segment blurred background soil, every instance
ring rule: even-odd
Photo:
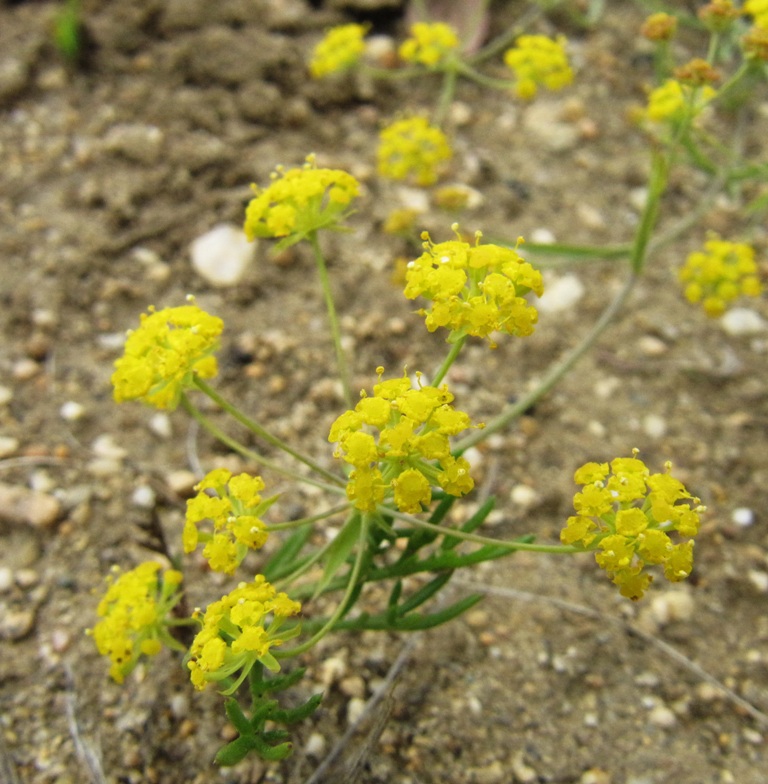
[[[478,489],[468,508],[490,493],[499,499],[487,531],[504,539],[528,533],[553,542],[571,508],[573,471],[584,462],[628,455],[635,446],[654,471],[671,459],[677,474],[708,507],[691,580],[673,587],[659,579],[637,605],[620,598],[591,558],[517,555],[463,574],[448,591],[453,599],[480,588],[489,598],[448,627],[413,636],[341,635],[307,654],[304,691],[326,690],[317,717],[297,729],[295,756],[280,765],[251,760],[219,773],[210,762],[228,736],[218,694],[194,693],[177,659],[165,654],[117,687],[87,636],[104,578],[113,564],[128,568],[153,555],[158,525],[177,553],[185,497],[202,469],[253,469],[192,428],[185,416],[112,403],[109,376],[125,335],[148,305],[179,306],[188,293],[227,323],[221,354],[221,388],[259,420],[329,465],[328,425],[343,409],[312,259],[301,246],[275,256],[263,242],[234,285],[217,286],[190,266],[190,243],[218,224],[240,225],[251,182],[265,183],[277,163],[295,167],[314,151],[320,165],[350,170],[365,186],[349,234],[324,237],[357,386],[371,388],[379,364],[391,375],[436,368],[446,348],[440,335],[429,335],[393,280],[396,257],[414,252],[380,227],[392,209],[415,205],[436,242],[450,238],[454,219],[469,233],[596,244],[626,243],[636,225],[648,163],[647,144],[627,118],[653,80],[649,51],[636,34],[644,14],[638,3],[613,1],[593,27],[579,27],[566,13],[539,15],[534,30],[568,35],[577,78],[571,88],[527,104],[462,85],[447,122],[457,151],[443,181],[472,188],[474,205],[456,216],[436,208],[428,193],[381,181],[375,174],[376,135],[385,119],[431,105],[438,83],[383,84],[353,76],[316,83],[307,79],[306,56],[329,24],[367,19],[374,34],[403,39],[403,3],[396,0],[137,0],[83,1],[86,42],[77,65],[67,64],[50,42],[56,3],[31,1],[0,4],[0,727],[0,781],[36,784],[95,782],[306,782],[333,753],[314,781],[408,784],[666,784],[764,784],[768,779],[768,517],[768,395],[766,301],[750,301],[737,330],[708,319],[681,299],[674,272],[710,228],[737,239],[748,229],[765,251],[765,230],[748,225],[742,209],[749,191],[719,197],[694,228],[656,253],[625,311],[573,373],[509,431],[475,453]],[[529,389],[590,327],[625,279],[619,262],[547,270],[552,297],[532,338],[468,347],[449,377],[459,407],[481,421]],[[666,231],[690,214],[707,183],[699,173],[676,170],[659,225]],[[723,127],[737,127],[750,158],[765,161],[768,108],[764,87],[743,118],[725,118]],[[284,519],[309,514],[325,501],[266,473],[270,489],[284,493],[273,512]],[[204,605],[230,588],[189,562],[190,606]],[[492,3],[489,34],[500,31],[527,8],[521,1]],[[702,54],[702,40],[686,32],[674,46],[680,59]],[[367,702],[381,686],[387,693],[358,724]]]

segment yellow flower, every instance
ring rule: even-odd
[[[759,28],[768,28],[768,0],[746,0],[742,8],[742,12],[752,16],[754,20],[754,24]]]
[[[410,31],[411,37],[405,40],[399,50],[400,57],[405,61],[424,65],[429,68],[435,68],[451,58],[459,46],[459,39],[454,29],[447,24],[439,22],[418,22],[413,24]]]
[[[300,613],[301,605],[283,593],[279,593],[262,575],[257,575],[251,583],[241,582],[235,590],[208,606],[201,620],[202,628],[193,641],[187,664],[194,687],[202,691],[208,683],[225,681],[240,671],[235,681],[224,690],[224,694],[232,694],[244,679],[257,661],[272,671],[281,669],[277,660],[269,650],[298,635],[300,627],[283,628],[285,620]]]
[[[650,93],[645,114],[650,121],[658,123],[668,122],[675,124],[691,121],[699,115],[705,107],[717,94],[716,90],[709,85],[705,85],[698,87],[683,83],[675,79],[670,79]]]
[[[479,232],[474,247],[460,240],[434,244],[427,233],[423,235],[425,252],[417,259],[409,263],[406,274],[405,296],[410,299],[422,297],[432,302],[431,307],[419,310],[430,332],[442,326],[451,330],[450,341],[466,335],[489,339],[491,346],[496,347],[490,336],[495,330],[518,336],[526,336],[532,333],[538,318],[537,310],[526,301],[525,296],[531,291],[540,296],[543,292],[542,276],[513,249],[494,245],[481,245]]]
[[[411,117],[398,120],[382,130],[380,134],[380,142],[377,154],[377,169],[380,175],[396,180],[405,180],[412,177],[420,187],[436,182],[440,165],[452,157],[452,150],[445,134],[422,117]]]
[[[740,11],[736,8],[730,0],[714,0],[698,10],[698,16],[711,32],[722,32],[728,29],[734,21],[740,16]]]
[[[102,620],[86,632],[92,636],[100,654],[109,657],[111,662],[110,675],[117,683],[122,683],[127,675],[134,669],[142,655],[150,656],[158,654],[164,644],[177,648],[182,648],[169,634],[166,627],[168,615],[181,598],[181,593],[178,589],[182,579],[181,573],[175,570],[167,570],[160,575],[161,566],[154,562],[145,562],[123,574],[116,568],[113,576],[106,578],[109,586],[96,611]]]
[[[117,403],[137,399],[159,409],[175,409],[183,391],[191,386],[195,375],[205,379],[214,377],[218,372],[216,359],[213,355],[219,344],[219,337],[223,329],[223,320],[206,313],[193,303],[188,305],[156,311],[150,306],[148,314],[142,314],[139,328],[128,333],[123,356],[115,362],[115,370],[111,379],[114,389],[114,398]]]
[[[347,496],[360,511],[371,512],[390,495],[401,512],[418,513],[432,501],[432,487],[438,487],[450,495],[463,496],[475,486],[469,474],[469,465],[465,459],[452,457],[448,438],[472,426],[468,415],[452,407],[453,396],[445,384],[439,388],[428,386],[413,387],[407,377],[382,381],[383,368],[378,368],[379,383],[374,386],[372,398],[361,392],[361,399],[353,410],[341,414],[331,427],[329,441],[337,444],[333,455],[354,466],[347,485]],[[366,428],[379,432],[373,435]]]
[[[258,237],[284,238],[278,247],[286,247],[303,239],[321,229],[337,229],[342,220],[349,214],[349,205],[359,192],[359,182],[350,174],[338,169],[317,169],[314,156],[309,155],[303,167],[286,170],[279,166],[273,175],[271,184],[265,190],[253,185],[255,196],[247,205],[244,228],[247,238],[251,241]]]
[[[197,494],[187,501],[186,517],[182,538],[185,553],[193,552],[201,541],[205,544],[203,554],[212,570],[232,574],[243,560],[248,550],[260,549],[267,540],[268,534],[266,526],[261,517],[278,497],[263,500],[259,493],[265,486],[262,479],[244,473],[233,477],[227,469],[215,469],[207,474],[195,487]],[[210,522],[211,533],[199,531],[201,524]]]
[[[320,42],[315,47],[309,67],[313,78],[319,78],[351,69],[358,63],[365,50],[364,37],[367,31],[367,26],[359,24],[348,24],[331,28]]]
[[[717,235],[712,233],[703,250],[691,253],[677,275],[684,286],[685,297],[692,303],[701,303],[707,315],[711,317],[718,317],[724,313],[729,303],[741,296],[758,297],[762,290],[753,248],[747,244],[724,241]]]
[[[663,12],[659,12],[651,15],[645,20],[641,28],[641,35],[652,41],[669,41],[674,37],[677,27],[677,18],[668,14]]]
[[[647,565],[661,564],[667,579],[674,581],[685,579],[693,569],[693,542],[690,538],[698,533],[699,515],[704,509],[679,481],[670,476],[671,464],[666,464],[664,473],[651,474],[645,463],[637,458],[636,449],[632,458],[616,458],[609,464],[587,463],[575,472],[575,481],[585,487],[573,498],[577,515],[569,517],[560,535],[562,544],[579,546],[594,552],[597,564],[607,572],[623,596],[636,600],[642,597],[653,577],[644,571]],[[689,540],[675,543],[671,537],[672,533]]]
[[[570,84],[573,79],[573,72],[569,64],[565,48],[568,40],[562,35],[553,40],[541,35],[523,35],[517,39],[516,46],[505,53],[504,62],[514,72],[516,79],[515,89],[518,96],[526,101],[534,97],[540,85],[550,90],[557,91]]]

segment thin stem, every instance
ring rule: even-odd
[[[194,382],[196,387],[205,394],[224,411],[253,433],[269,444],[283,451],[328,480],[337,484],[342,484],[343,480],[318,464],[311,459],[295,450],[286,442],[270,433],[259,424],[242,413],[239,408],[230,403],[204,381],[195,375]]]
[[[307,238],[312,247],[323,292],[335,351],[338,369],[342,384],[345,402],[348,408],[352,408],[352,402],[350,374],[345,354],[341,342],[341,331],[333,297],[326,263],[318,241],[317,232],[312,231]]]
[[[634,273],[641,274],[644,265],[649,241],[657,220],[661,199],[666,188],[669,161],[665,155],[657,150],[652,151],[652,164],[647,197],[636,233],[630,258],[631,267]]]
[[[495,546],[509,549],[511,551],[523,550],[527,551],[558,554],[570,554],[580,552],[585,552],[583,548],[576,547],[569,545],[554,545],[538,544],[530,542],[508,541],[495,539],[473,533],[428,522],[407,514],[382,506],[381,513],[394,517],[417,527],[445,536],[459,539],[477,544]]]
[[[330,518],[345,511],[349,508],[349,504],[342,504],[319,514],[282,523],[271,524],[267,524],[266,528],[268,532],[272,532],[285,530],[289,530]]]
[[[358,541],[358,547],[354,563],[350,572],[348,581],[344,595],[334,612],[328,620],[313,636],[303,643],[293,648],[274,652],[275,658],[286,658],[296,656],[310,649],[326,635],[340,618],[346,613],[348,604],[357,588],[357,583],[359,578],[366,549],[366,542],[369,525],[369,516],[366,514],[362,516],[360,533]]]
[[[457,79],[457,75],[456,64],[453,64],[444,71],[442,89],[433,117],[433,124],[441,128],[445,121],[452,101],[454,97]]]
[[[328,475],[334,483],[333,485],[300,474],[284,467],[248,448],[219,428],[192,404],[186,395],[182,394],[181,401],[182,407],[204,428],[215,438],[223,444],[242,456],[279,474],[288,478],[311,485],[326,491],[339,494],[345,492],[341,486],[343,480],[331,474]]]
[[[623,306],[638,279],[637,274],[631,274],[620,291],[603,312],[598,320],[578,345],[562,360],[553,365],[536,388],[516,403],[509,405],[496,417],[489,422],[484,429],[476,431],[455,444],[454,454],[459,454],[504,428],[512,421],[520,416],[559,382],[572,368],[585,353],[590,350],[604,330],[608,327]]]
[[[437,387],[442,381],[463,347],[468,337],[465,335],[453,343],[449,352],[431,382],[432,386]]]
[[[505,90],[511,90],[514,86],[513,80],[508,80],[491,77],[477,70],[465,62],[461,61],[456,65],[457,69],[461,75],[481,85],[492,89]]]

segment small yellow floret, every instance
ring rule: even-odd
[[[447,24],[439,22],[418,22],[411,26],[411,37],[405,40],[399,50],[399,54],[402,59],[408,62],[420,64],[432,68],[439,66],[452,56],[459,46],[459,39],[454,29]]]
[[[309,67],[312,78],[320,78],[335,73],[339,73],[353,68],[360,61],[365,49],[364,37],[367,31],[367,26],[358,24],[348,24],[331,28],[320,42],[315,47]]]
[[[504,56],[504,62],[514,72],[516,79],[515,91],[520,98],[527,100],[531,99],[536,95],[539,85],[554,91],[562,89],[573,81],[573,72],[568,61],[566,50],[567,39],[563,36],[559,36],[554,40],[542,35],[524,35],[517,39],[515,47],[507,51]]]
[[[742,9],[742,13],[753,16],[754,24],[759,28],[768,28],[768,0],[746,0]]]
[[[445,134],[422,117],[410,117],[396,121],[382,130],[377,155],[377,169],[380,175],[396,180],[405,180],[412,177],[419,186],[430,185],[436,181],[440,165],[452,158],[452,150]]]

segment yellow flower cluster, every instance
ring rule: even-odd
[[[640,31],[643,36],[649,40],[654,41],[670,41],[674,36],[677,29],[677,18],[669,14],[662,12],[658,12],[647,17],[642,26]]]
[[[217,469],[210,472],[195,487],[197,494],[187,501],[186,518],[182,536],[183,549],[187,553],[193,552],[201,541],[205,543],[203,554],[212,570],[232,574],[240,564],[249,549],[256,550],[263,546],[268,536],[266,526],[261,517],[277,497],[264,501],[259,494],[265,487],[263,479],[243,473],[234,477],[227,469]],[[200,532],[198,526],[207,521],[212,522],[212,533]]]
[[[742,9],[743,13],[751,15],[753,17],[755,25],[760,28],[768,28],[768,0],[746,0]]]
[[[272,671],[279,671],[279,664],[269,649],[280,645],[299,634],[299,625],[280,631],[286,619],[298,614],[301,609],[300,603],[290,599],[285,593],[280,593],[260,574],[250,583],[241,582],[236,589],[208,606],[201,620],[202,628],[193,641],[187,666],[190,671],[191,680],[196,689],[201,690],[210,682],[220,682],[234,675],[238,670],[242,670],[236,681],[222,692],[229,695],[235,691],[257,661]]]
[[[539,85],[554,91],[564,88],[573,81],[573,72],[568,61],[566,50],[567,40],[563,35],[553,39],[540,35],[523,35],[517,39],[516,46],[505,53],[504,62],[514,72],[517,82],[514,90],[520,98],[527,100],[531,99],[536,95]]]
[[[399,49],[399,55],[404,61],[424,65],[429,68],[434,68],[441,65],[452,56],[459,46],[459,39],[453,28],[447,24],[439,22],[418,22],[413,24],[410,31],[411,36],[402,43]]]
[[[102,619],[87,633],[92,636],[100,654],[111,659],[110,676],[118,683],[122,683],[127,675],[134,669],[141,655],[153,656],[162,649],[163,643],[178,647],[165,628],[165,621],[169,613],[181,597],[179,586],[182,581],[182,574],[175,570],[167,570],[160,576],[160,565],[154,562],[146,562],[129,571],[121,574],[115,568],[116,578],[108,577],[109,588],[98,605],[97,612]]]
[[[635,449],[632,458],[615,458],[611,463],[587,463],[576,471],[574,480],[584,488],[574,496],[575,516],[570,517],[560,536],[562,543],[569,545],[578,544],[589,550],[596,550],[595,558],[599,566],[606,571],[625,597],[636,600],[642,597],[653,578],[643,570],[647,565],[663,564],[664,576],[671,581],[681,581],[689,575],[693,566],[693,538],[699,531],[699,512],[704,509],[682,484],[670,475],[671,463],[666,464],[664,473],[651,474],[645,463],[637,458]],[[675,543],[670,536],[673,531],[688,541]]]
[[[383,129],[380,134],[380,142],[377,153],[377,170],[380,175],[396,180],[405,180],[412,177],[420,187],[430,185],[436,182],[440,165],[452,157],[452,150],[445,134],[422,117],[411,117],[398,120]]]
[[[407,377],[381,381],[384,368],[378,367],[379,383],[374,386],[373,396],[369,397],[363,392],[358,404],[338,417],[330,429],[329,441],[337,444],[334,455],[353,466],[347,487],[347,496],[361,511],[372,512],[390,493],[401,512],[418,513],[432,501],[432,487],[438,486],[452,496],[462,496],[471,491],[475,484],[469,474],[469,463],[463,458],[454,458],[450,451],[449,438],[472,425],[468,415],[452,407],[453,396],[445,384],[439,388],[420,385],[414,388]],[[366,428],[379,432],[373,436]]]
[[[367,26],[359,24],[347,24],[331,28],[315,48],[309,65],[311,76],[315,78],[321,78],[330,74],[342,72],[355,66],[363,55],[365,48],[364,37],[367,31]]]
[[[244,229],[249,241],[259,237],[286,238],[282,246],[294,244],[317,230],[336,227],[348,214],[350,202],[359,194],[359,182],[350,174],[341,170],[317,168],[314,156],[309,155],[303,167],[285,170],[280,166],[271,176],[272,182],[266,189],[259,189],[256,185],[252,186],[256,196],[247,205]]]
[[[708,29],[714,32],[721,32],[726,30],[740,15],[739,9],[735,8],[731,0],[714,0],[698,10],[698,16]]]
[[[485,338],[495,331],[502,331],[511,335],[526,336],[532,333],[539,314],[523,297],[532,290],[539,297],[543,292],[542,275],[512,249],[491,244],[481,245],[479,232],[475,246],[459,240],[434,244],[425,232],[424,253],[417,259],[409,263],[406,274],[405,296],[411,300],[421,296],[433,302],[430,308],[419,310],[430,332],[442,326],[450,329],[455,337],[469,335]]]
[[[664,84],[656,88],[650,93],[646,113],[647,118],[654,122],[665,122],[678,123],[691,120],[698,116],[709,102],[716,96],[717,91],[709,85],[697,86],[682,83],[676,79],[668,79]]]
[[[218,371],[216,358],[212,354],[219,346],[219,337],[223,329],[222,320],[207,313],[194,304],[193,298],[189,298],[192,304],[156,311],[150,306],[148,314],[142,314],[139,328],[128,333],[123,356],[115,362],[115,371],[111,378],[116,403],[137,399],[159,409],[174,409],[178,404],[182,391],[192,385],[193,374],[205,379],[214,377]]]
[[[684,266],[679,270],[679,279],[685,285],[684,293],[687,300],[693,304],[701,302],[708,316],[717,317],[723,314],[728,304],[740,296],[759,296],[762,290],[753,248],[747,244],[728,242],[713,234],[704,246],[704,250],[695,252],[689,255]]]

